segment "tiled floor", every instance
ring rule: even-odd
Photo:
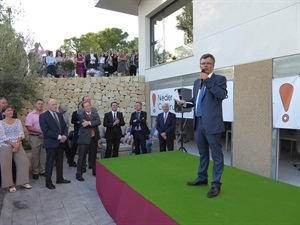
[[[65,162],[64,167],[64,178],[72,181],[72,184],[56,184],[56,190],[49,190],[45,187],[44,176],[37,180],[30,180],[33,188],[28,190],[18,188],[16,193],[6,193],[4,198],[0,221],[0,225],[88,225],[115,225],[115,223],[106,211],[100,200],[96,191],[95,179],[90,170],[84,174],[85,182],[80,182],[75,179],[76,168],[70,166],[69,168]],[[300,187],[300,172],[292,165],[296,161],[300,161],[300,157],[292,157],[287,155],[283,155],[280,160],[279,179],[284,182],[292,184]],[[189,154],[199,155],[194,141],[189,141],[183,144]],[[231,151],[224,152],[225,164],[231,166]],[[55,170],[52,177],[55,182]]]
[[[84,225],[115,225],[115,223],[106,211],[100,200],[96,191],[95,178],[92,174],[91,169],[84,174],[84,182],[77,181],[75,178],[76,168],[70,166],[69,168],[65,162],[64,171],[64,178],[73,181],[69,184],[54,184],[57,188],[54,190],[50,190],[45,187],[45,182],[44,177],[41,177],[37,180],[31,180],[31,184],[33,188],[29,190],[17,188],[17,192],[13,193],[6,193],[3,203],[0,222],[1,225]],[[54,169],[53,177],[52,181],[55,181],[55,171]]]

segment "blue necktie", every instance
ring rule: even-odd
[[[201,104],[203,96],[205,90],[205,86],[203,84],[200,90],[200,93],[196,108],[196,116],[198,117],[202,116],[201,109]]]

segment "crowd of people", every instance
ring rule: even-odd
[[[75,54],[71,51],[64,53],[60,50],[56,50],[55,55],[54,52],[49,50],[45,50],[40,43],[35,43],[35,47],[31,51],[31,53],[36,55],[38,59],[40,66],[39,73],[41,77],[72,77],[76,76],[81,77],[85,77],[88,75],[98,77],[107,76],[105,77],[114,76],[136,76],[138,71],[138,62],[139,58],[135,50],[133,48],[128,54],[122,49],[118,50],[110,50],[99,54],[93,50],[93,48],[89,49],[88,55],[85,50],[81,50]]]
[[[62,104],[58,105],[56,99],[50,99],[47,103],[47,110],[44,110],[44,99],[36,99],[33,110],[27,114],[24,125],[28,131],[32,153],[31,162],[31,166],[32,178],[36,180],[41,176],[45,177],[45,186],[49,189],[54,189],[56,188],[52,181],[52,172],[55,162],[56,168],[56,183],[66,184],[72,182],[64,178],[63,173],[63,157],[65,153],[69,167],[77,167],[75,176],[77,180],[84,181],[83,174],[87,171],[87,167],[92,170],[92,175],[96,176],[96,163],[98,143],[100,139],[99,131],[98,127],[101,123],[100,117],[96,108],[92,107],[91,96],[84,96],[78,104],[78,108],[71,114],[71,122],[74,126],[73,130],[69,127],[70,121],[67,104]],[[4,97],[0,97],[0,156],[2,188],[8,188],[9,192],[16,192],[15,185],[19,185],[24,188],[30,189],[29,178],[29,162],[22,146],[22,141],[24,138],[24,133],[22,123],[17,117],[17,113]],[[169,106],[167,103],[163,104],[164,116],[159,115],[157,123],[150,131],[147,125],[147,113],[142,110],[142,102],[136,102],[134,107],[136,111],[132,113],[129,123],[130,127],[131,144],[134,145],[133,151],[136,155],[151,152],[151,139],[155,137],[160,139],[160,151],[166,151],[166,145],[170,151],[174,149],[173,143],[175,138],[175,114],[169,112]],[[120,141],[122,136],[121,127],[125,125],[123,114],[118,111],[118,102],[111,102],[111,111],[104,114],[103,126],[105,127],[105,135],[107,147],[105,153],[105,158],[118,157]],[[15,182],[13,178],[13,169],[15,169],[16,177]],[[75,156],[78,152],[77,162],[75,162]]]
[[[57,105],[56,99],[50,99],[47,104],[47,110],[43,112],[44,102],[41,98],[36,100],[34,110],[27,115],[25,123],[29,133],[32,150],[32,174],[33,179],[39,179],[39,175],[44,176],[47,189],[55,189],[52,179],[52,172],[55,161],[56,167],[56,184],[67,184],[71,182],[63,177],[63,156],[65,150],[69,167],[77,167],[76,176],[77,181],[84,181],[83,173],[87,172],[87,165],[92,170],[92,174],[96,177],[96,159],[98,143],[100,137],[98,127],[101,123],[100,117],[96,108],[92,107],[90,96],[84,96],[82,102],[78,103],[78,109],[72,113],[71,123],[75,125],[72,137],[73,142],[71,148],[68,141],[69,133],[69,123],[68,108],[66,104]],[[208,185],[208,168],[211,154],[214,163],[211,188],[207,194],[209,198],[218,196],[221,190],[221,179],[224,167],[224,157],[222,152],[221,135],[225,129],[222,114],[222,101],[227,95],[226,77],[214,73],[215,57],[210,54],[204,54],[200,59],[200,67],[201,71],[198,79],[194,82],[192,99],[180,99],[176,102],[185,107],[194,107],[194,132],[200,156],[200,161],[196,180],[186,182],[190,186],[203,186]],[[0,156],[2,188],[8,188],[9,192],[16,192],[15,184],[27,189],[33,188],[29,183],[29,163],[25,152],[22,146],[22,140],[24,136],[22,122],[17,118],[17,114],[4,97],[0,97]],[[105,135],[107,142],[105,158],[118,157],[119,146],[121,137],[121,128],[125,123],[122,112],[118,112],[118,102],[112,102],[110,111],[104,114]],[[134,104],[135,111],[131,113],[129,124],[136,155],[148,153],[146,145],[150,132],[147,123],[147,112],[143,111],[141,101]],[[160,151],[174,151],[174,145],[176,122],[176,115],[169,111],[169,103],[162,103],[162,112],[158,114],[156,128],[159,141]],[[12,169],[12,159],[16,166],[16,181],[14,184]],[[90,64],[95,64],[94,58],[90,55]],[[78,155],[77,163],[73,160],[77,151]],[[88,162],[86,159],[88,153]]]

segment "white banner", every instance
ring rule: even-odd
[[[162,104],[166,102],[169,103],[171,112],[175,113],[177,118],[181,118],[181,113],[176,113],[175,110],[175,103],[173,98],[174,90],[184,88],[191,89],[192,91],[193,87],[191,86],[186,86],[184,87],[177,87],[165,89],[156,90],[152,90],[150,93],[150,106],[151,116],[156,116],[160,113],[162,112]],[[222,104],[223,106],[223,117],[224,121],[232,122],[233,120],[233,81],[227,81],[227,84],[228,98],[224,99]],[[184,118],[194,119],[193,118],[193,111],[189,112],[185,112],[184,114]]]
[[[177,87],[165,89],[156,90],[150,91],[150,104],[151,116],[156,116],[160,113],[163,112],[162,109],[162,104],[165,103],[169,103],[170,109],[171,112],[175,113],[177,118],[181,118],[181,113],[176,113],[175,110],[175,102],[173,98],[174,90],[177,89],[184,88],[191,89],[192,91],[192,86],[187,86],[183,87]],[[189,112],[185,112],[184,114],[184,118],[187,118],[192,119],[193,117],[193,111]]]
[[[298,129],[300,129],[300,80],[299,76],[293,76],[287,77],[277,78],[273,79],[272,87],[273,107],[273,127],[275,128]]]

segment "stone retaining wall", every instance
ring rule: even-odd
[[[115,101],[119,103],[119,111],[123,113],[126,125],[128,125],[131,113],[134,111],[134,106],[135,102],[140,101],[145,105],[145,80],[144,76],[128,76],[124,77],[93,77],[81,78],[77,77],[73,78],[43,78],[39,87],[41,94],[40,98],[44,99],[45,103],[45,111],[47,108],[47,102],[49,98],[55,98],[59,104],[63,103],[69,106],[70,121],[73,110],[74,112],[77,108],[77,104],[81,101],[83,96],[89,95],[92,100],[92,106],[97,109],[102,123],[103,123],[104,113],[110,111],[110,106],[111,102]],[[18,117],[23,122],[25,122],[25,117],[34,107],[30,104],[22,109],[22,113],[18,113]],[[27,128],[23,129],[27,134]],[[73,125],[69,126],[73,129]]]

